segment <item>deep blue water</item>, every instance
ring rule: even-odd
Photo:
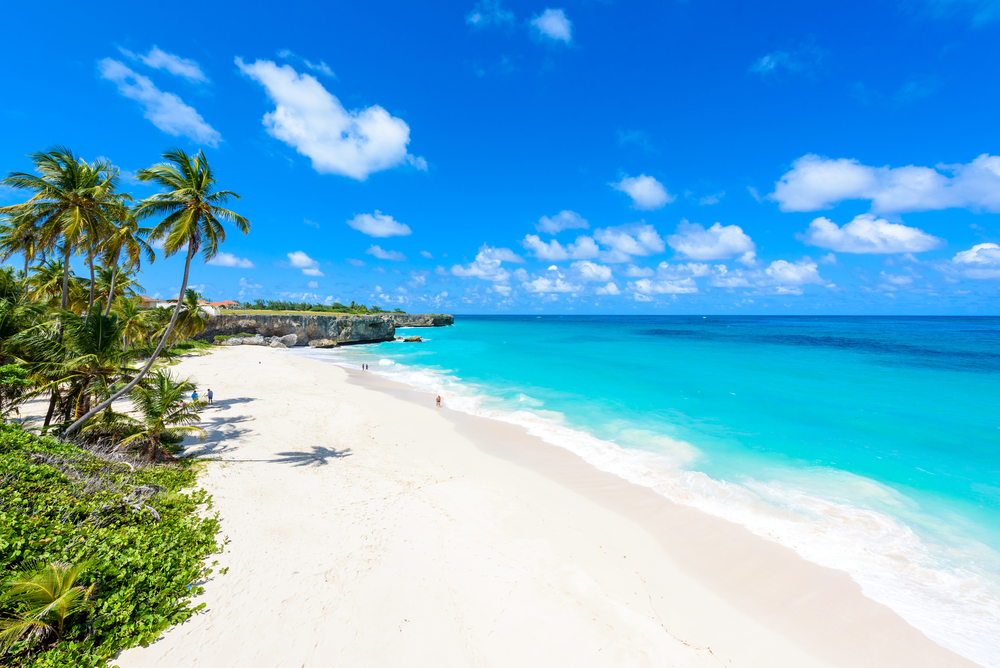
[[[888,604],[935,639],[986,665],[999,665],[1000,639],[1000,318],[922,317],[458,316],[454,327],[420,331],[428,340],[421,344],[388,343],[339,351],[303,353],[348,364],[367,362],[387,376],[444,394],[451,406],[522,424],[552,442],[574,450],[598,466],[654,488],[669,497],[741,523],[757,533],[790,546],[812,560],[849,571],[869,595]]]

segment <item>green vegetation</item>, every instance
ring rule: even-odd
[[[406,313],[398,308],[392,311],[386,311],[375,305],[368,307],[362,304],[357,304],[352,301],[348,306],[335,301],[330,305],[301,302],[271,301],[256,300],[252,303],[248,302],[243,304],[239,308],[229,312],[267,312],[273,314],[292,312],[304,314],[329,313],[362,315],[369,314],[392,313]]]
[[[0,208],[0,262],[18,254],[24,258],[23,270],[0,266],[0,665],[43,667],[103,666],[118,650],[155,639],[161,630],[192,615],[188,597],[200,591],[195,583],[209,573],[202,560],[215,550],[216,521],[199,518],[196,507],[209,501],[203,491],[182,492],[194,483],[194,470],[172,458],[184,434],[196,434],[202,403],[181,401],[193,386],[162,368],[181,355],[211,351],[212,345],[190,338],[204,331],[208,320],[195,291],[187,288],[191,262],[198,251],[206,261],[215,256],[225,238],[222,219],[247,234],[250,222],[221,206],[238,195],[216,189],[214,174],[202,152],[193,157],[175,148],[164,153],[165,162],[137,172],[138,179],[160,186],[163,191],[138,202],[120,190],[119,170],[106,160],[84,161],[62,146],[31,155],[35,173],[9,173],[0,185],[26,193],[25,202]],[[168,255],[186,253],[178,304],[170,308],[144,309],[137,295],[140,262],[154,262],[153,241]],[[2,421],[16,415],[24,401],[44,396],[48,404],[41,431],[60,437],[38,436]],[[130,398],[136,415],[115,413],[115,402]],[[75,255],[84,258],[86,276],[76,276],[70,265]],[[152,228],[139,225],[150,217],[161,219]]]
[[[107,659],[121,649],[154,640],[162,630],[187,618],[197,609],[190,606],[190,596],[202,592],[197,583],[210,573],[203,560],[219,549],[215,542],[217,520],[200,518],[195,510],[211,501],[202,490],[186,490],[195,482],[192,468],[174,465],[138,466],[101,457],[87,450],[49,438],[32,436],[16,425],[0,424],[0,571],[5,573],[0,591],[0,641],[9,646],[0,663],[21,668],[72,668],[104,666]],[[49,583],[48,594],[32,590],[31,584]],[[59,602],[55,609],[46,610],[44,596]]]

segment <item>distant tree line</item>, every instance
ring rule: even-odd
[[[266,301],[258,299],[253,302],[242,303],[241,308],[248,310],[295,311],[308,311],[320,313],[339,313],[360,315],[386,313],[406,313],[398,308],[391,311],[386,311],[376,305],[370,307],[352,301],[348,306],[337,302],[329,305],[323,304],[312,304],[305,302],[276,301],[272,300]]]

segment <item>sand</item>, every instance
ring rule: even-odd
[[[528,436],[519,428],[434,407],[433,397],[354,371],[269,348],[242,346],[185,359],[174,369],[215,392],[216,403],[204,412],[207,439],[188,445],[188,454],[214,458],[198,480],[212,493],[226,543],[217,568],[229,568],[205,582],[206,609],[147,647],[124,651],[117,660],[122,668],[153,667],[450,666],[725,666],[739,667],[880,666],[975,666],[936,644],[884,606],[866,598],[845,573],[822,568],[731,523],[670,502],[645,489],[596,470],[571,453]]]

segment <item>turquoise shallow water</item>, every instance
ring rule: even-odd
[[[869,596],[887,604],[935,640],[987,666],[1000,666],[1000,323],[999,318],[459,316],[454,327],[414,331],[429,339],[423,344],[389,343],[338,350],[294,352],[347,365],[367,362],[380,374],[442,394],[452,407],[520,424],[551,442],[577,452],[594,465],[653,488],[668,497],[730,519],[821,564],[847,570]]]

